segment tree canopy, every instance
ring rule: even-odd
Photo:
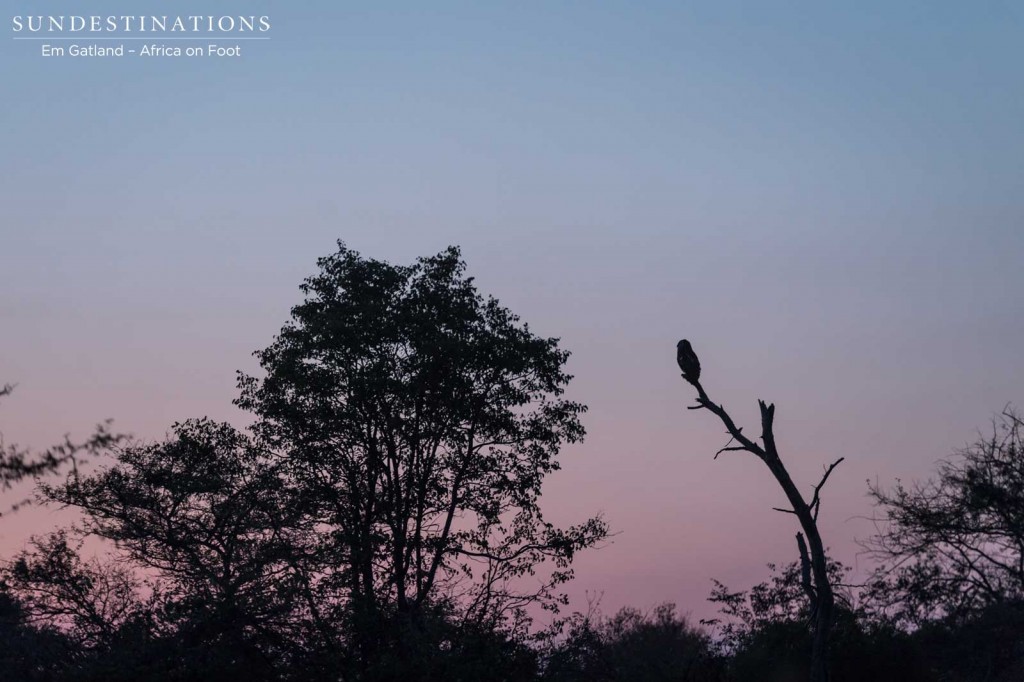
[[[241,376],[239,405],[259,416],[255,431],[275,451],[299,488],[310,517],[327,530],[336,574],[358,608],[414,613],[433,599],[458,608],[463,618],[495,625],[508,616],[522,617],[528,603],[552,606],[558,598],[551,589],[568,579],[572,555],[605,537],[605,524],[596,518],[562,531],[544,521],[539,505],[542,480],[558,468],[557,456],[562,446],[583,439],[582,404],[564,399],[564,388],[571,378],[563,369],[569,355],[554,338],[539,337],[494,298],[481,296],[455,247],[405,267],[368,259],[340,244],[337,252],[319,261],[319,272],[301,285],[305,297],[272,345],[256,354],[266,374],[261,378]],[[523,592],[519,581],[548,558],[556,569],[539,589]]]
[[[258,353],[262,376],[240,375],[238,404],[255,418],[247,432],[202,418],[175,424],[168,440],[111,447],[114,463],[87,475],[73,469],[64,483],[41,487],[48,500],[82,511],[79,527],[37,540],[13,562],[6,576],[21,608],[60,632],[82,652],[100,652],[130,642],[144,671],[155,649],[184,651],[172,668],[179,676],[195,670],[243,670],[253,679],[272,678],[284,669],[303,678],[391,679],[432,667],[441,678],[459,665],[486,670],[480,651],[503,659],[511,670],[531,670],[533,656],[521,644],[538,609],[557,610],[566,600],[559,587],[571,578],[574,555],[606,538],[608,528],[598,516],[566,529],[547,523],[539,506],[543,480],[556,469],[562,446],[583,440],[583,405],[565,398],[567,353],[554,338],[540,337],[495,299],[479,294],[456,248],[403,267],[368,259],[341,245],[301,287],[304,297],[272,344]],[[88,537],[106,543],[111,561],[85,559],[79,549]]]
[[[879,508],[879,532],[866,543],[868,548],[881,562],[873,588],[875,602],[894,619],[914,625],[939,617],[974,616],[991,605],[1009,601],[1024,602],[1024,420],[1011,409],[1005,410],[993,424],[992,431],[939,465],[936,478],[908,485],[898,482],[890,490],[874,484],[869,491]]]

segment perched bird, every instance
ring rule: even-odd
[[[699,360],[688,340],[684,339],[677,343],[677,362],[686,380],[692,383],[699,381],[701,368]]]

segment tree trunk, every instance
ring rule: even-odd
[[[812,644],[810,682],[828,682],[828,650],[834,610],[834,595],[827,571],[827,558],[817,525],[814,511],[799,492],[778,456],[773,440],[766,450],[765,460],[780,486],[785,492],[809,545],[809,559],[801,538],[798,538],[802,565],[809,563],[813,582],[809,596],[814,617],[814,633]]]

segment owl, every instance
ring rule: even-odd
[[[699,360],[688,340],[683,339],[677,343],[677,362],[686,380],[692,383],[699,381],[701,368]]]

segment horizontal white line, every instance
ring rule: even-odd
[[[12,40],[48,40],[52,41],[65,40],[87,41],[104,40],[143,40],[152,42],[156,42],[172,40],[201,40],[210,41],[218,38],[228,40],[272,40],[268,37],[245,37],[223,36],[189,37],[103,37],[82,36],[78,37],[13,37]]]

